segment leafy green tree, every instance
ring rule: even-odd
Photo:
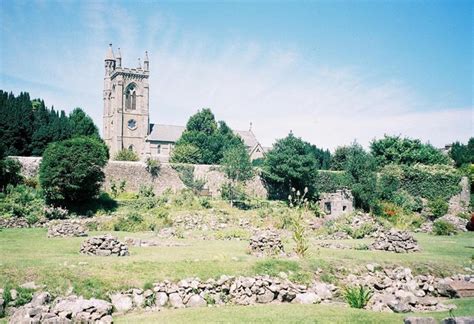
[[[286,138],[280,139],[276,142],[273,148],[267,154],[263,166],[263,171],[262,175],[268,187],[270,197],[278,199],[286,199],[290,193],[291,188],[308,188],[308,196],[313,197],[315,193],[315,182],[318,170],[318,164],[310,144],[296,137],[291,133]]]
[[[423,144],[419,139],[402,138],[399,136],[389,136],[385,135],[384,138],[373,141],[370,146],[372,155],[375,157],[377,164],[380,167],[391,163],[405,165],[412,165],[417,163],[429,165],[438,164],[450,164],[450,158],[444,154],[430,144]]]
[[[330,168],[331,160],[331,155],[329,151],[330,150],[324,150],[319,148],[314,145],[311,145],[311,148],[315,157],[318,162],[318,165],[319,169],[323,170],[327,170]]]
[[[376,187],[377,183],[376,170],[376,162],[372,155],[364,150],[364,148],[355,142],[349,147],[349,154],[347,155],[347,159],[344,165],[345,170],[350,180],[352,192],[353,193],[356,207],[362,208],[367,211],[371,210],[375,206],[377,199],[377,194]]]
[[[20,183],[22,179],[20,172],[21,171],[21,167],[20,163],[16,160],[9,158],[5,156],[5,147],[0,144],[0,191],[3,192],[9,184],[16,185]]]
[[[69,114],[69,120],[71,128],[72,137],[87,136],[91,136],[99,138],[99,132],[97,127],[94,123],[91,117],[86,114],[81,108],[76,108]]]
[[[44,191],[47,201],[56,204],[75,204],[87,201],[97,196],[104,178],[103,168],[107,162],[109,156],[107,147],[99,140],[89,137],[79,137],[50,144],[44,152],[42,161],[40,166],[39,175],[40,184]]]
[[[331,157],[331,161],[330,163],[331,169],[337,171],[341,171],[345,169],[345,164],[353,148],[352,146],[340,146],[338,147],[337,147],[334,153]]]
[[[201,159],[201,155],[199,149],[195,145],[191,144],[183,144],[175,146],[172,152],[170,160],[171,163],[179,163],[196,164],[200,163]]]
[[[178,163],[189,163],[190,160],[195,161],[200,164],[219,164],[223,157],[224,152],[229,148],[238,145],[243,145],[242,140],[236,135],[232,131],[225,123],[221,121],[217,123],[211,110],[206,108],[199,111],[189,119],[186,128],[181,137],[177,142],[174,150],[180,150],[178,154],[174,154],[173,162]],[[183,149],[179,148],[184,145],[191,145],[198,149],[199,155],[189,148]],[[188,158],[182,153],[193,153],[193,156]]]
[[[471,137],[468,142],[467,145],[463,144],[458,141],[458,142],[453,143],[450,152],[450,156],[455,162],[456,167],[460,167],[469,164],[474,163],[474,137]]]
[[[222,169],[227,178],[230,180],[230,203],[233,207],[234,198],[233,193],[233,189],[236,184],[240,184],[253,178],[254,176],[253,168],[250,159],[249,155],[245,147],[241,145],[230,148],[224,152],[224,156],[222,162]]]

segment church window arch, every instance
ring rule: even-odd
[[[135,83],[130,83],[125,90],[125,108],[128,110],[136,110],[136,101],[137,91],[137,87]]]
[[[134,145],[129,145],[128,150],[131,151],[136,151],[134,149]]]

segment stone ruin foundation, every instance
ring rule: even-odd
[[[80,251],[81,254],[103,256],[129,256],[128,246],[120,241],[115,237],[109,234],[104,235],[92,237],[84,241],[81,246]]]
[[[59,221],[51,222],[48,228],[48,238],[57,237],[83,237],[88,235],[85,227],[81,223],[73,221]]]
[[[398,253],[416,252],[421,250],[415,238],[407,231],[400,231],[392,229],[388,232],[381,232],[376,239],[369,247],[370,250],[381,250],[393,252]]]
[[[284,248],[280,236],[277,231],[267,230],[265,231],[261,231],[256,233],[251,237],[250,242],[250,248],[251,254],[258,256],[278,255],[284,254]]]
[[[321,194],[319,203],[322,211],[327,215],[335,218],[341,215],[346,213],[350,213],[354,211],[353,204],[354,199],[350,190],[346,189],[336,190],[336,193],[325,193]]]

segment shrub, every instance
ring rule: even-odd
[[[186,187],[193,190],[193,191],[198,192],[202,190],[205,184],[205,180],[199,179],[195,179],[194,174],[194,166],[192,165],[178,164],[172,164],[172,168],[178,172],[178,175]]]
[[[244,145],[240,145],[228,149],[224,153],[222,161],[222,169],[225,175],[230,181],[228,184],[231,208],[233,206],[234,196],[234,189],[238,184],[242,184],[254,177],[253,169],[248,152]]]
[[[154,197],[155,195],[152,186],[141,185],[139,189],[139,191],[138,196],[142,198],[150,197]]]
[[[234,201],[241,202],[245,201],[248,198],[244,188],[242,184],[238,184],[233,186],[229,183],[225,183],[221,186],[220,191],[222,200],[231,201],[232,198]]]
[[[17,292],[17,297],[14,302],[15,303],[15,307],[19,307],[24,305],[30,302],[32,299],[34,291],[33,289],[30,289],[19,287],[16,288]]]
[[[399,206],[393,203],[389,202],[381,202],[378,204],[378,208],[376,208],[376,216],[379,216],[385,219],[393,226],[399,229],[408,229],[419,228],[425,220],[421,215],[405,210]]]
[[[456,228],[455,228],[453,224],[450,223],[443,220],[438,220],[434,222],[433,227],[433,233],[436,235],[452,235],[457,234]]]
[[[114,181],[112,179],[111,184],[111,189],[112,195],[115,199],[116,198],[125,191],[126,182],[125,180],[121,180],[118,184]]]
[[[0,152],[0,191],[4,191],[9,184],[16,185],[20,183],[22,179],[22,177],[20,173],[21,169],[21,164],[17,160],[10,158],[1,156],[4,152]]]
[[[161,168],[161,164],[159,160],[150,158],[149,157],[146,161],[146,169],[152,176],[154,178],[158,176]]]
[[[205,197],[201,197],[200,199],[199,197],[199,202],[201,206],[202,207],[206,209],[208,209],[212,208],[211,202],[209,198]]]
[[[81,137],[50,144],[44,152],[42,161],[40,166],[39,175],[41,186],[44,191],[47,201],[59,204],[62,202],[70,204],[79,203],[89,200],[97,196],[104,178],[103,168],[108,160],[108,150],[104,143],[96,139],[84,137]]]
[[[138,155],[132,150],[126,149],[122,149],[115,154],[114,159],[114,160],[119,161],[138,161],[139,159]]]
[[[65,219],[67,218],[69,213],[67,209],[59,207],[52,206],[48,206],[44,208],[44,214],[46,218],[50,220],[59,219]]]
[[[308,210],[308,200],[305,195],[309,192],[306,186],[302,195],[299,191],[294,188],[292,190],[293,195],[288,195],[289,203],[290,207],[294,209],[294,216],[292,222],[292,237],[296,244],[294,249],[297,255],[304,258],[309,248],[308,239],[306,234],[306,230],[303,217],[304,213]]]
[[[6,189],[4,198],[0,200],[0,215],[8,217],[21,217],[26,219],[29,224],[34,224],[43,216],[44,210],[44,201],[40,192],[24,185],[15,186],[9,185]]]
[[[389,200],[406,211],[413,211],[420,212],[424,206],[420,197],[414,197],[411,195],[406,191],[402,189],[397,191],[393,193],[392,198]]]
[[[430,210],[432,215],[437,218],[445,215],[448,211],[449,205],[443,198],[439,197],[428,202],[428,206]]]
[[[132,213],[127,214],[129,215],[119,217],[117,221],[113,226],[114,231],[119,231],[134,232],[146,230],[146,225],[143,218],[139,213],[134,212]]]
[[[357,286],[349,287],[346,287],[343,294],[345,301],[351,306],[349,307],[361,309],[365,307],[372,296],[373,294],[371,290],[361,285]]]

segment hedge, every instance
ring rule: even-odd
[[[444,165],[424,165],[418,164],[411,166],[388,166],[382,169],[379,179],[397,178],[399,189],[405,190],[413,196],[426,198],[431,200],[437,198],[442,198],[446,200],[459,193],[461,189],[459,184],[462,177],[461,173],[453,167]]]

